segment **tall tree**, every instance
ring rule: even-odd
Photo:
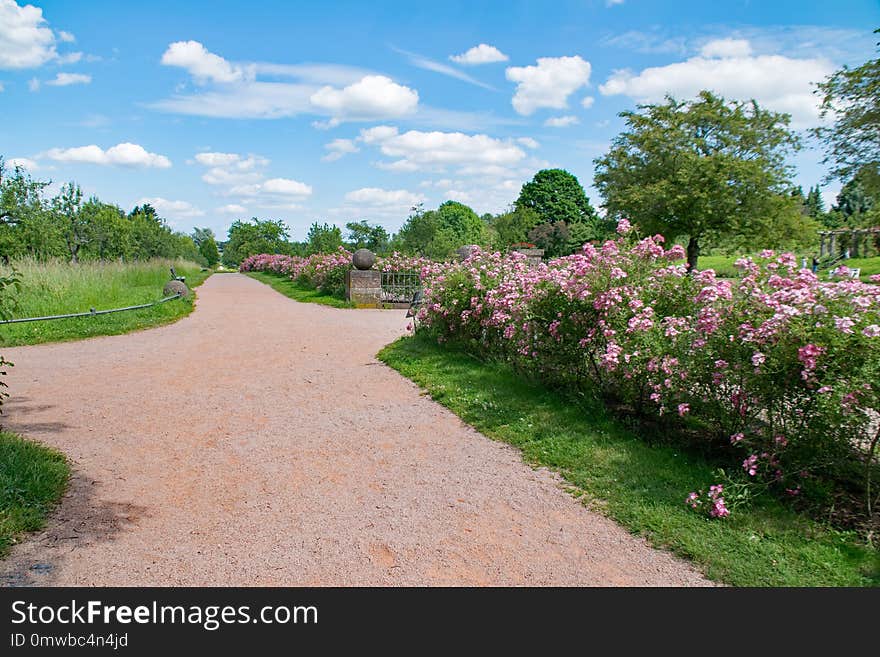
[[[198,246],[199,253],[205,260],[208,267],[214,267],[219,262],[220,258],[219,252],[216,241],[212,235],[202,239]]]
[[[767,224],[777,221],[781,213],[790,217],[794,205],[786,193],[790,186],[790,169],[786,164],[787,155],[800,147],[799,138],[788,128],[789,116],[764,110],[755,102],[729,102],[707,91],[702,91],[696,100],[680,102],[669,96],[662,104],[640,105],[637,110],[620,113],[628,128],[615,138],[608,154],[596,160],[595,184],[605,200],[604,204],[611,218],[625,217],[635,222],[646,232],[663,234],[668,240],[687,237],[687,261],[690,268],[696,268],[702,242],[707,239],[735,235],[764,235],[769,233]]]
[[[586,222],[596,217],[596,212],[590,204],[583,188],[575,176],[564,169],[545,169],[536,173],[532,180],[523,185],[520,194],[515,203],[515,209],[533,209],[544,223],[555,223],[561,221],[567,224]]]
[[[331,253],[339,249],[343,243],[341,229],[337,226],[326,223],[320,224],[314,222],[310,227],[307,235],[308,251],[310,254],[319,253]]]
[[[83,196],[81,188],[76,183],[65,183],[59,193],[52,201],[52,209],[62,224],[62,231],[68,250],[71,262],[78,262],[79,253],[82,247],[90,241],[90,232],[89,215],[83,211]]]
[[[377,253],[385,253],[388,248],[390,237],[385,228],[379,225],[370,225],[366,220],[356,221],[346,223],[346,228],[348,231],[348,241],[353,249],[365,248]]]
[[[825,213],[824,203],[820,191],[819,185],[815,185],[817,186],[811,187],[806,197],[805,205],[808,213],[812,218],[819,220],[822,218]]]
[[[191,233],[191,237],[196,246],[201,246],[202,243],[207,240],[217,240],[212,229],[205,227],[203,228],[195,227]]]
[[[262,253],[273,254],[289,254],[291,250],[288,240],[289,234],[287,226],[280,220],[261,220],[255,217],[249,222],[238,220],[231,225],[228,235],[228,239],[224,246],[222,259],[224,264],[228,266],[237,266],[241,261],[249,256]]]
[[[821,96],[820,117],[833,119],[833,123],[816,128],[812,133],[825,143],[827,155],[824,162],[832,164],[831,175],[842,180],[849,180],[866,165],[873,165],[865,182],[874,190],[880,189],[880,58],[875,58],[854,69],[842,68],[818,84],[817,92]],[[880,34],[880,28],[873,33]]]

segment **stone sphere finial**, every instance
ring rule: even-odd
[[[476,245],[465,245],[460,247],[456,251],[456,255],[459,261],[463,261],[472,256],[475,251],[480,248]]]
[[[165,284],[163,291],[163,296],[170,296],[178,294],[182,297],[186,297],[189,295],[189,291],[185,283],[177,280],[172,280]]]
[[[370,270],[375,263],[376,259],[375,254],[366,248],[362,248],[355,251],[352,257],[352,262],[356,269],[361,270]]]

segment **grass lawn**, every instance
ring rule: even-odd
[[[688,509],[683,502],[689,492],[713,484],[712,465],[699,456],[664,445],[650,445],[598,407],[582,399],[574,399],[529,382],[505,365],[481,362],[460,351],[438,345],[428,338],[419,336],[397,340],[380,352],[380,359],[427,390],[433,398],[487,436],[519,447],[528,463],[555,469],[572,485],[572,493],[597,510],[614,519],[634,533],[645,537],[654,545],[690,559],[712,579],[738,586],[880,586],[878,552],[869,548],[853,534],[828,529],[768,498],[745,509],[735,509],[727,520],[709,520]]]
[[[268,285],[282,294],[297,301],[321,304],[337,308],[355,308],[354,303],[323,293],[318,290],[303,287],[286,276],[267,272],[247,272],[248,276]]]
[[[698,263],[699,269],[714,269],[720,277],[731,278],[739,277],[740,273],[733,264],[739,256],[700,256]],[[852,258],[839,263],[854,269],[861,268],[860,279],[864,282],[869,282],[869,276],[880,273],[880,256],[868,258]],[[818,273],[820,278],[824,280],[828,279],[828,268],[821,268]],[[808,258],[808,268],[812,259]],[[798,264],[800,265],[800,258]]]
[[[47,515],[63,494],[69,477],[69,467],[63,455],[56,451],[7,432],[0,432],[0,556],[4,556],[22,532],[38,530],[43,526]]]
[[[64,262],[42,263],[25,259],[14,264],[22,279],[16,307],[10,310],[13,318],[87,312],[93,307],[98,310],[148,303],[162,298],[163,287],[170,279],[169,267],[173,265],[178,275],[185,276],[188,287],[192,289],[203,282],[211,273],[193,263],[166,260],[126,263],[83,263],[74,265]],[[194,307],[192,295],[186,299],[173,300],[154,307],[99,316],[12,324],[0,324],[0,346],[10,346],[72,340],[102,335],[113,335],[172,322],[190,313]],[[0,271],[8,273],[10,268],[4,267]]]

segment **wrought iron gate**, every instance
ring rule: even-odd
[[[420,273],[415,271],[408,271],[404,272],[382,272],[381,277],[382,301],[394,303],[409,303],[412,299],[414,295],[421,287],[421,280]]]

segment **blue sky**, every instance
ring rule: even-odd
[[[222,237],[232,220],[254,216],[285,220],[299,240],[314,220],[338,223],[364,218],[396,231],[416,201],[430,208],[452,197],[482,212],[500,212],[517,197],[520,186],[540,168],[559,165],[578,176],[595,206],[601,202],[591,187],[593,163],[623,126],[616,113],[672,93],[683,99],[708,86],[729,98],[754,98],[772,109],[789,112],[798,130],[817,124],[812,84],[843,64],[856,65],[875,56],[880,7],[876,0],[805,3],[801,2],[598,0],[542,2],[204,2],[0,1],[0,153],[55,184],[74,179],[89,193],[128,209],[145,199],[153,203],[177,230],[209,225]],[[809,147],[796,157],[797,179],[805,188],[822,180],[821,151]],[[830,184],[822,190],[831,201],[840,185]]]

